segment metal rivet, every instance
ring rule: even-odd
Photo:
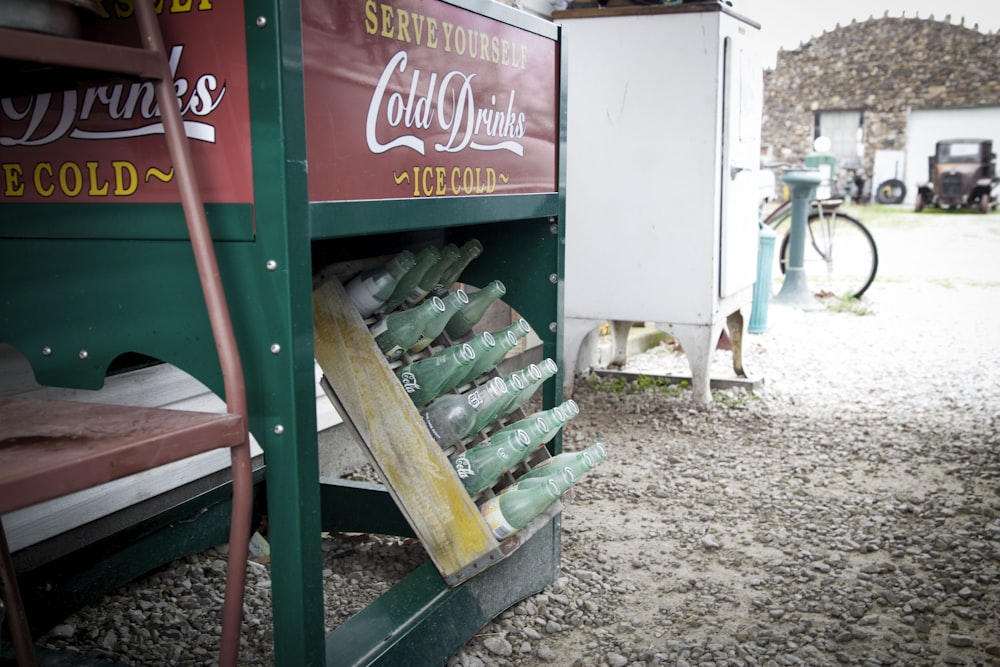
[[[41,351],[41,352],[44,356],[51,356],[52,354],[52,348],[48,346],[44,346]]]
[[[264,28],[267,24],[267,19],[263,16],[259,16],[256,20],[256,26],[259,28]]]
[[[550,273],[549,279],[550,283],[555,284],[558,282],[558,276],[556,273],[552,273],[551,275]]]
[[[277,435],[282,435],[284,431],[284,429],[283,425],[279,424],[274,426],[273,430],[276,436]]]
[[[555,322],[551,322],[548,327],[550,332],[556,332],[557,328],[557,323]]]
[[[271,344],[270,349],[271,353],[276,355],[280,353],[281,349],[281,348],[280,344],[276,343],[272,343],[274,344]]]
[[[554,235],[557,235],[559,231],[558,225],[556,224],[551,224],[550,227],[550,233]]]
[[[81,349],[79,353],[79,357],[82,361],[83,360],[87,359],[89,355],[88,351],[84,349]]]
[[[277,262],[274,260],[268,260],[266,263],[266,269],[269,271],[275,271],[277,267]]]

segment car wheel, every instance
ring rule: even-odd
[[[876,192],[876,201],[881,204],[897,204],[901,203],[905,197],[906,191],[905,185],[901,180],[895,179],[889,179],[880,184]]]

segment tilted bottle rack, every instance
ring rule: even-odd
[[[471,335],[454,342],[444,332],[431,346],[417,354],[405,353],[402,359],[389,363],[376,345],[365,322],[349,300],[334,267],[314,290],[315,356],[324,374],[322,385],[423,545],[445,581],[453,587],[506,557],[563,509],[558,500],[521,530],[498,543],[481,516],[479,506],[513,481],[514,475],[527,470],[550,456],[543,445],[511,472],[506,473],[490,488],[470,498],[449,460],[488,437],[489,432],[526,417],[522,407],[444,451],[432,437],[392,369],[426,357],[444,347],[470,339]],[[481,378],[498,376],[495,368]],[[471,384],[458,387],[453,392],[471,388]]]

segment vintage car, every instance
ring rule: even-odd
[[[991,140],[979,139],[951,139],[939,141],[936,145],[935,155],[929,157],[929,181],[918,185],[914,211],[920,212],[925,206],[951,208],[977,207],[985,214],[996,207],[996,189],[1000,180],[996,173],[996,156],[993,152]]]

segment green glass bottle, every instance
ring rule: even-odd
[[[528,435],[524,430],[519,430],[511,440],[496,443],[489,441],[471,448],[453,459],[452,463],[466,491],[473,496],[492,486],[524,453],[532,445]]]
[[[449,385],[459,374],[463,374],[475,358],[475,352],[471,345],[466,343],[446,348],[429,357],[414,362],[396,370],[396,374],[416,408],[423,406],[454,387]]]
[[[533,424],[540,420],[546,425],[540,444],[546,444],[552,440],[567,421],[580,412],[573,401],[572,403],[575,412],[566,405],[572,401],[572,398],[559,406],[534,413],[525,418],[506,425],[488,436],[491,440],[502,437],[509,437],[510,432],[518,429],[529,430]]]
[[[543,418],[521,420],[517,428],[498,431],[489,435],[488,440],[492,443],[505,443],[516,437],[518,432],[523,432],[527,434],[532,445],[525,450],[521,451],[521,456],[511,464],[512,468],[527,460],[535,450],[554,434],[557,429],[552,427],[550,421]]]
[[[550,412],[555,423],[555,427],[542,443],[545,444],[552,440],[561,428],[570,420],[579,414],[579,407],[573,399],[568,400],[546,412]]]
[[[456,340],[469,333],[477,322],[481,319],[489,307],[506,293],[506,288],[500,280],[494,280],[484,288],[468,295],[470,301],[460,309],[448,323],[445,330],[452,339]]]
[[[425,273],[405,298],[405,303],[410,306],[418,304],[435,288],[442,274],[460,255],[460,249],[453,244],[449,244],[440,250],[438,259]]]
[[[481,410],[478,414],[472,430],[476,432],[483,429],[497,419],[503,414],[505,414],[510,401],[526,388],[528,383],[524,380],[523,370],[519,370],[500,378],[507,387],[507,394],[503,399],[497,402],[488,410]]]
[[[478,334],[468,341],[476,353],[476,361],[464,370],[460,377],[455,378],[455,387],[460,387],[470,381],[466,377],[472,375],[477,376],[480,374],[475,372],[475,368],[483,356],[491,354],[497,343],[491,332],[485,331]]]
[[[567,468],[562,468],[555,474],[548,476],[541,476],[525,479],[520,479],[498,491],[498,495],[519,490],[523,490],[536,486],[544,485],[553,481],[557,484],[560,494],[564,493],[568,490],[578,481],[573,472]]]
[[[546,510],[561,494],[560,487],[556,481],[551,479],[545,484],[533,485],[527,488],[519,489],[506,493],[499,494],[485,502],[480,508],[483,518],[496,539],[502,541],[523,528],[534,518]]]
[[[493,378],[489,383],[461,394],[446,394],[436,399],[420,410],[420,414],[432,437],[444,449],[453,446],[471,434],[479,410],[487,409],[506,395],[507,389],[501,378]]]
[[[392,294],[395,287],[407,272],[415,266],[417,260],[411,251],[404,250],[384,264],[361,272],[345,284],[345,290],[349,298],[364,318],[371,316]]]
[[[468,303],[468,297],[464,290],[459,289],[441,298],[445,306],[445,311],[436,314],[425,326],[418,340],[409,349],[415,353],[420,352],[433,342],[442,332],[450,319],[462,306]]]
[[[504,357],[531,329],[527,322],[522,318],[516,322],[502,329],[491,333],[497,344],[481,355],[477,354],[477,360],[473,365],[461,384],[469,383],[475,378],[495,367]]]
[[[564,469],[570,471],[574,480],[579,481],[582,477],[607,458],[607,452],[602,443],[597,442],[580,452],[565,452],[546,460],[530,471],[518,477],[518,482],[531,479],[545,477],[552,477],[565,474]]]
[[[537,391],[544,383],[548,379],[554,375],[558,369],[557,365],[551,358],[547,358],[539,364],[540,372],[539,377],[533,378],[525,388],[519,392],[517,396],[509,403],[506,414],[513,411],[525,404]]]
[[[439,296],[449,291],[451,287],[458,279],[462,273],[472,261],[482,253],[483,248],[480,242],[476,239],[471,239],[462,246],[459,257],[440,275],[436,284],[432,289],[432,293]]]
[[[440,299],[435,297],[412,309],[390,313],[371,326],[370,331],[380,349],[389,361],[395,361],[410,347],[419,340],[422,332],[432,318],[445,311],[445,303]]]
[[[398,282],[391,295],[382,306],[376,312],[387,313],[395,310],[405,302],[406,298],[427,272],[440,258],[440,252],[433,246],[426,246],[415,254],[415,264]]]

